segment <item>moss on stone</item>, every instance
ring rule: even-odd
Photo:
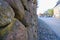
[[[10,31],[11,31],[15,21],[17,20],[15,18],[8,26],[0,30],[0,34],[1,36],[5,36],[5,34],[6,34]]]

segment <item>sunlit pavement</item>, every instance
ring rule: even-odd
[[[38,40],[60,40],[60,19],[53,18],[49,17],[51,18],[40,18],[39,16],[38,21]]]

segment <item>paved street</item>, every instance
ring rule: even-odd
[[[60,40],[60,19],[50,18],[40,18],[39,16],[38,21],[38,40]]]

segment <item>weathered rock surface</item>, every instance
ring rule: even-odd
[[[21,0],[22,3],[25,10],[29,10],[28,3],[27,4],[28,0]]]
[[[14,17],[14,13],[12,9],[9,5],[9,4],[1,0],[0,1],[0,27],[1,27],[10,23]]]
[[[0,30],[0,40],[27,40],[27,32],[25,27],[21,22],[16,19],[14,19],[8,26],[3,29]]]
[[[6,40],[37,40],[37,15],[36,15],[36,6],[38,5],[36,4],[36,0],[3,0],[7,2],[12,7],[15,13],[15,18],[17,18],[20,22],[17,21],[12,21],[9,25],[11,25],[12,22],[13,24],[12,24],[13,26],[10,26],[10,27],[6,26],[6,28],[3,28],[3,30],[2,29],[0,35],[3,37],[2,39],[4,40],[5,38]],[[3,33],[5,36],[3,36],[1,35],[2,34],[2,32],[5,32]],[[22,25],[18,23],[22,22]],[[17,22],[15,26],[15,22]],[[16,25],[19,25],[19,26],[16,26]],[[27,30],[27,32],[25,30]],[[23,35],[22,37],[21,35]],[[26,35],[28,36],[26,37]],[[3,30],[5,30],[3,31]],[[24,30],[22,31],[22,30]],[[7,11],[8,12],[8,11]],[[14,19],[14,18],[13,18]],[[14,23],[13,22],[14,22]],[[24,25],[24,26],[23,26]],[[10,27],[11,27],[11,28]],[[21,28],[21,29],[20,29]],[[11,30],[10,30],[11,29]],[[24,36],[25,35],[25,36]],[[27,38],[28,37],[28,38]]]
[[[28,17],[29,21],[30,19],[31,21],[27,23],[29,24],[27,28],[28,32],[28,34],[29,40],[37,40],[37,20],[36,9],[36,5],[35,7],[36,3],[34,5],[32,1],[33,0],[29,0],[31,1],[28,1],[29,11],[31,18]]]
[[[15,17],[19,19],[21,21],[22,21],[25,14],[23,5],[22,4],[21,0],[4,0],[7,1],[9,3],[14,10],[15,14]]]

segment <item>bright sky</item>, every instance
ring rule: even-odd
[[[49,9],[53,8],[56,4],[56,2],[59,0],[38,0],[38,4],[37,13],[42,13]]]

